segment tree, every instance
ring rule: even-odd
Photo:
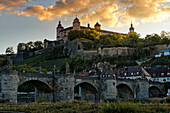
[[[34,48],[35,47],[33,42],[31,41],[27,43],[28,46],[27,51],[33,50]]]
[[[36,50],[42,49],[43,48],[43,44],[42,41],[36,41],[35,43],[34,41],[34,46]]]
[[[17,52],[19,53],[20,52],[24,52],[26,48],[25,43],[19,43],[17,47]]]
[[[68,35],[68,39],[71,40],[73,40],[77,38],[82,38],[91,40],[95,41],[93,40],[98,40],[99,39],[98,35],[99,37],[99,33],[97,31],[88,29],[80,30],[74,29],[70,31]]]
[[[126,36],[127,41],[127,45],[137,45],[137,44],[139,41],[140,34],[138,34],[135,32],[130,33],[132,32],[128,33],[127,38]]]
[[[13,47],[11,46],[12,47],[8,47],[6,50],[6,54],[14,54]]]

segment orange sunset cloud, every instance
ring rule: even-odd
[[[47,8],[40,5],[34,5],[30,7],[28,7],[23,10],[17,10],[11,11],[10,9],[13,9],[29,1],[27,0],[7,0],[9,1],[0,0],[0,10],[8,9],[12,13],[19,15],[31,16],[32,15],[37,16],[39,20],[43,21],[44,20],[52,20],[57,17],[61,18],[62,16],[66,16],[70,17],[71,16],[80,15],[81,18],[80,18],[82,22],[86,22],[95,23],[93,22],[99,21],[102,23],[108,24],[111,26],[116,26],[120,27],[126,25],[127,21],[139,19],[143,22],[153,22],[162,21],[168,18],[168,13],[170,13],[170,7],[165,6],[164,4],[170,2],[170,0],[59,0],[52,5],[48,7]]]

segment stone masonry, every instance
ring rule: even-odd
[[[11,103],[17,103],[17,91],[19,86],[27,82],[28,83],[34,84],[37,90],[36,91],[36,97],[37,101],[42,98],[50,102],[71,101],[75,98],[80,99],[78,100],[97,101],[102,101],[107,99],[124,98],[149,98],[150,92],[154,93],[150,87],[154,87],[154,91],[156,87],[157,88],[159,92],[156,93],[164,94],[164,85],[160,83],[149,82],[146,80],[140,79],[136,80],[120,79],[116,79],[110,76],[93,76],[89,77],[85,76],[75,76],[68,74],[47,75],[41,74],[21,73],[14,71],[0,71],[0,101],[3,102],[8,101]]]

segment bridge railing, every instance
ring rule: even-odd
[[[17,76],[18,72],[14,70],[4,70],[2,71],[1,69],[0,74],[16,74]]]
[[[111,75],[87,75],[89,76],[85,75],[74,75],[74,78],[79,79],[77,78],[90,79],[115,79],[115,77]]]
[[[52,74],[54,75],[50,74],[46,74],[34,73],[28,73],[18,72],[18,75],[21,76],[34,77],[56,77],[67,76],[71,74],[54,74],[56,75]]]
[[[54,77],[54,75],[47,74],[43,74],[33,73],[26,73],[18,72],[18,75],[21,76],[34,77]]]

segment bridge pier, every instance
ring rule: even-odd
[[[17,96],[18,80],[18,73],[15,71],[1,71],[0,74],[0,101],[4,102],[8,101],[13,104],[16,104],[17,102]]]
[[[116,98],[116,80],[112,79],[102,79],[99,81],[100,83],[99,87],[102,88],[98,91],[101,91],[98,93],[100,93],[102,98],[104,99],[102,100],[107,100]]]

